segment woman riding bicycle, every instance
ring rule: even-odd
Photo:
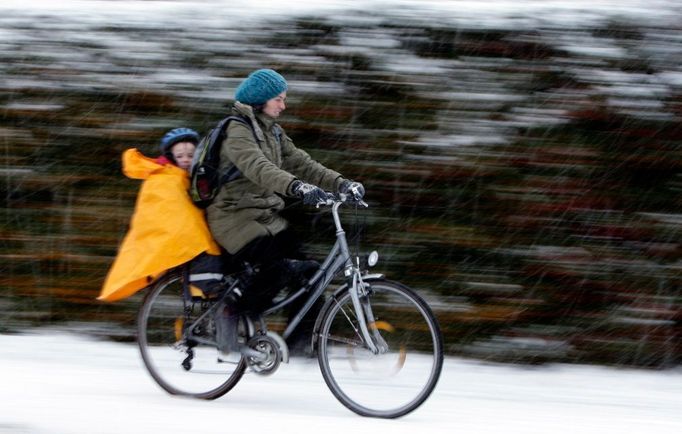
[[[233,113],[248,120],[251,126],[238,122],[231,122],[220,150],[220,171],[235,166],[242,175],[223,185],[207,211],[208,224],[215,239],[232,257],[233,263],[247,262],[260,270],[241,297],[233,293],[216,319],[219,346],[224,353],[236,349],[236,315],[229,315],[243,305],[251,307],[266,305],[286,283],[286,278],[302,271],[310,262],[292,262],[285,259],[303,259],[298,240],[288,227],[288,222],[279,214],[285,205],[281,196],[301,198],[305,204],[314,204],[327,198],[326,190],[346,193],[352,190],[364,194],[363,186],[344,177],[314,160],[304,151],[296,147],[276,121],[286,107],[287,82],[280,74],[270,69],[261,69],[251,73],[236,89]],[[303,323],[298,336],[290,338],[290,343],[306,331]],[[315,311],[308,316],[315,318]]]

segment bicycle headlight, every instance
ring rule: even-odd
[[[367,264],[370,268],[371,267],[375,266],[378,262],[379,258],[379,255],[377,251],[373,251],[368,255],[367,260]]]

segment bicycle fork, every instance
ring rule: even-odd
[[[389,351],[388,344],[380,334],[379,329],[376,325],[374,314],[373,314],[366,289],[367,284],[364,283],[358,269],[354,269],[352,278],[351,293],[351,298],[358,321],[361,334],[368,347],[373,354],[384,354]],[[361,296],[364,300],[360,300]]]

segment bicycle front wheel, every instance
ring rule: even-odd
[[[246,360],[238,353],[225,356],[218,352],[215,343],[215,330],[211,308],[212,302],[195,297],[188,299],[183,295],[183,281],[180,272],[172,272],[158,281],[146,296],[140,309],[138,317],[138,342],[144,364],[156,383],[170,394],[206,399],[215,399],[227,393],[241,379],[246,367]]]
[[[361,297],[361,303],[370,305],[374,318],[367,321],[375,342],[383,342],[385,350],[376,355],[371,352],[362,335],[349,290],[343,292],[334,299],[323,316],[318,337],[318,360],[325,381],[337,399],[352,411],[364,416],[387,418],[401,417],[419,407],[429,396],[437,384],[443,364],[443,341],[439,325],[430,308],[414,291],[398,283],[385,280],[368,281],[370,286],[367,297]]]

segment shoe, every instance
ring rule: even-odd
[[[320,264],[316,261],[312,260],[305,260],[285,259],[285,264],[289,277],[289,285],[295,287],[292,289],[298,289],[298,287],[303,286],[315,273],[320,268]]]

